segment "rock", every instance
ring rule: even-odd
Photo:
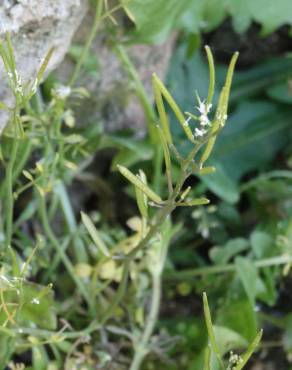
[[[77,81],[78,85],[85,87],[90,92],[90,98],[83,101],[76,111],[77,118],[77,122],[81,125],[92,122],[103,121],[104,125],[105,131],[114,131],[122,129],[132,129],[139,135],[143,135],[146,129],[144,112],[139,101],[127,74],[119,59],[111,47],[108,38],[106,29],[100,29],[91,50],[90,57],[95,59],[98,70],[95,76],[83,70]],[[126,52],[133,63],[142,82],[151,100],[153,100],[151,83],[152,79],[152,73],[156,73],[161,79],[164,79],[176,40],[176,35],[174,35],[161,45],[135,44],[125,47]],[[83,45],[87,34],[92,23],[92,15],[89,11],[75,36],[73,43]],[[58,80],[66,82],[71,74],[73,69],[74,63],[68,55],[57,71]],[[119,28],[124,23],[123,20],[118,18]]]
[[[48,73],[58,65],[63,59],[70,45],[73,36],[87,10],[87,0],[0,0],[0,37],[4,38],[5,32],[9,32],[11,35],[18,71],[23,81],[26,81],[34,77],[43,59],[51,47],[54,47],[54,52],[46,72]],[[9,105],[13,104],[13,97],[11,92],[8,87],[6,82],[1,81],[0,94],[0,100]],[[0,133],[7,122],[7,115],[2,111],[0,114]],[[3,76],[3,66],[0,62],[0,75]]]

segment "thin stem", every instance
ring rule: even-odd
[[[18,148],[19,143],[17,137],[12,139],[12,147],[10,159],[7,166],[6,171],[6,213],[6,249],[11,245],[13,226],[13,214],[14,208],[13,185],[13,171],[16,159]]]
[[[243,192],[248,190],[253,187],[255,187],[261,183],[268,180],[281,178],[289,180],[292,180],[292,171],[284,170],[277,170],[275,171],[267,172],[267,173],[259,175],[259,176],[247,182],[240,187],[240,191]]]
[[[40,215],[43,226],[46,233],[51,243],[56,250],[69,273],[72,279],[75,283],[79,289],[80,293],[88,304],[90,309],[94,311],[94,305],[90,298],[86,287],[83,283],[77,276],[74,270],[74,268],[70,260],[64,252],[59,244],[57,239],[54,234],[53,230],[51,228],[49,221],[46,204],[45,198],[43,196],[39,196],[40,202],[39,200],[40,208]]]
[[[74,253],[78,262],[80,263],[84,263],[88,262],[88,258],[83,241],[78,234],[78,229],[76,220],[72,206],[66,187],[62,181],[58,181],[55,188],[55,192],[57,193],[63,212],[64,217],[69,231],[72,236],[74,249]]]
[[[122,64],[125,69],[128,73],[129,76],[134,83],[135,90],[143,108],[147,122],[148,130],[151,141],[153,144],[157,143],[157,135],[156,135],[154,122],[157,122],[157,117],[153,108],[153,106],[137,72],[135,67],[127,54],[126,50],[123,46],[119,44],[114,46],[114,49]]]
[[[88,54],[99,27],[102,20],[103,2],[103,0],[97,0],[95,16],[92,28],[89,35],[85,45],[82,51],[82,53],[77,63],[70,81],[69,85],[72,86],[74,85],[80,73],[81,69]]]
[[[135,352],[133,360],[129,370],[139,370],[144,358],[147,354],[149,352],[148,345],[153,333],[158,316],[160,307],[161,293],[161,273],[153,273],[152,276],[152,292],[151,307],[145,328],[145,329],[135,348]]]
[[[193,160],[193,157],[189,156],[187,161],[183,164],[180,178],[177,183],[176,186],[163,208],[162,207],[156,216],[155,221],[150,228],[147,234],[129,254],[125,258],[125,262],[123,268],[122,278],[115,296],[114,300],[104,313],[102,316],[100,323],[104,325],[112,315],[116,308],[118,306],[124,295],[126,290],[129,272],[130,264],[135,258],[138,252],[142,250],[147,246],[149,242],[155,235],[166,218],[173,212],[176,207],[175,201],[181,191],[183,185],[187,177],[187,171],[189,166]],[[196,151],[192,150],[191,153],[196,153]]]
[[[222,265],[198,268],[190,270],[171,272],[165,274],[165,280],[180,280],[191,279],[197,276],[204,276],[213,274],[228,273],[235,272],[236,268],[235,264],[225,264],[227,265]],[[288,264],[292,262],[292,255],[282,255],[256,261],[254,263],[255,267],[260,269],[261,268],[269,267]]]
[[[95,321],[93,321],[88,327],[81,331],[63,332],[52,331],[34,328],[23,327],[7,329],[7,334],[13,337],[20,333],[24,335],[31,335],[39,337],[49,338],[52,342],[56,342],[60,341],[64,339],[73,339],[88,335],[95,331],[99,330],[101,328],[100,324]],[[4,329],[0,327],[0,333]]]

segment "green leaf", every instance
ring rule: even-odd
[[[221,355],[223,356],[231,350],[235,348],[239,348],[247,346],[248,344],[247,340],[240,335],[240,334],[229,328],[217,325],[214,325],[213,327]]]
[[[248,0],[248,7],[251,13],[254,20],[262,25],[262,34],[266,35],[273,32],[278,28],[284,25],[292,25],[292,20],[291,16],[292,12],[292,2],[289,0],[278,0],[276,5],[274,0]]]
[[[238,333],[248,341],[252,340],[256,334],[257,326],[256,319],[256,315],[253,307],[248,299],[239,292],[238,285],[233,288],[235,289],[230,288],[229,291],[230,298],[227,298],[224,303],[220,308],[217,313],[217,317],[216,324],[227,327],[233,330]]]
[[[273,99],[279,102],[288,104],[292,104],[292,97],[291,84],[291,80],[287,80],[279,83],[277,83],[267,89],[267,94]]]
[[[110,253],[106,245],[100,236],[99,233],[95,227],[95,226],[89,217],[89,216],[82,212],[81,211],[81,215],[82,221],[91,237],[94,242],[96,246],[106,257],[110,257]]]
[[[264,232],[260,231],[254,231],[251,235],[250,240],[253,252],[257,259],[267,258],[271,257],[276,254],[275,245],[275,243],[272,237],[268,234]]]
[[[130,15],[131,20],[135,23],[136,29],[132,34],[136,42],[161,42],[165,40],[174,27],[177,20],[184,11],[190,7],[190,0],[179,0],[181,1],[173,0],[133,0],[125,7]]]
[[[218,196],[227,202],[232,204],[237,202],[239,199],[239,190],[237,185],[232,178],[231,179],[225,171],[224,166],[220,163],[213,163],[215,168],[216,168],[216,172],[206,175],[201,177],[202,181],[207,185],[209,189],[215,193]]]
[[[237,257],[235,260],[235,264],[237,273],[242,283],[246,293],[253,307],[255,305],[256,289],[258,274],[257,275],[257,270],[252,261],[246,258],[241,257]]]
[[[210,342],[210,345],[216,356],[218,361],[223,369],[224,369],[223,360],[222,362],[221,354],[218,343],[216,339],[214,328],[212,322],[210,310],[209,308],[207,296],[205,292],[203,294],[203,304],[205,321],[207,328],[209,338]]]
[[[237,238],[233,239],[230,239],[224,246],[220,247],[215,247],[211,249],[210,253],[210,257],[212,261],[216,264],[220,264],[224,265],[228,263],[231,259],[239,253],[245,251],[249,246],[249,242],[247,239],[241,238]]]
[[[28,282],[24,282],[22,286],[15,289],[11,289],[4,292],[4,297],[6,304],[11,303],[18,303],[20,299],[22,303],[17,322],[21,325],[30,325],[33,323],[38,326],[45,329],[56,330],[57,322],[54,305],[53,293],[50,286],[44,287]],[[0,320],[2,324],[6,319],[6,314],[2,311],[0,315]]]

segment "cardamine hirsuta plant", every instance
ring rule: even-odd
[[[131,262],[142,252],[150,254],[149,269],[152,279],[152,291],[151,304],[144,328],[134,341],[134,356],[129,370],[139,370],[144,358],[151,349],[151,339],[158,316],[161,297],[161,277],[167,254],[167,244],[163,239],[163,230],[174,210],[178,207],[190,207],[201,206],[209,203],[208,198],[192,198],[188,196],[192,188],[183,186],[189,177],[195,174],[202,176],[214,172],[216,168],[205,165],[216,142],[216,138],[224,127],[228,116],[228,103],[234,70],[238,54],[234,54],[230,62],[226,77],[225,83],[221,90],[216,108],[212,113],[215,82],[215,70],[213,57],[210,48],[205,46],[209,67],[210,80],[207,99],[203,100],[197,95],[196,111],[183,113],[161,80],[154,73],[153,78],[153,89],[159,118],[156,127],[158,137],[163,151],[168,188],[168,199],[163,199],[148,186],[146,175],[141,171],[136,175],[123,166],[117,166],[120,173],[135,187],[137,204],[143,221],[143,231],[139,242],[125,258],[123,270],[123,276],[115,304],[117,304],[125,288],[128,277]],[[169,105],[192,147],[186,158],[180,155],[172,136],[164,101]],[[211,320],[206,294],[204,294],[204,311],[210,342],[210,349],[206,351],[205,370],[211,369],[211,351],[215,356],[222,370],[226,368],[216,342]],[[242,357],[235,355],[230,357],[228,369],[239,370],[243,368],[259,341],[262,335],[260,331],[253,343]],[[172,162],[174,158],[179,163],[180,171],[178,178],[174,184],[172,173]],[[148,207],[157,209],[154,214],[150,214]]]
[[[183,113],[161,80],[153,74],[153,88],[158,115],[154,131],[155,145],[160,147],[163,153],[165,173],[167,179],[168,197],[162,198],[148,183],[146,175],[142,170],[136,175],[124,166],[118,165],[119,172],[134,186],[140,221],[136,237],[130,246],[122,251],[117,248],[108,246],[87,214],[81,213],[82,224],[77,223],[66,187],[82,166],[78,163],[87,156],[82,135],[70,134],[73,122],[72,112],[65,107],[69,95],[80,98],[85,94],[84,89],[60,86],[52,91],[52,96],[48,104],[44,102],[38,88],[51,55],[50,51],[41,66],[35,79],[23,84],[17,70],[10,38],[8,34],[5,42],[0,41],[0,53],[11,89],[15,98],[15,106],[11,108],[2,103],[0,107],[10,114],[10,121],[1,138],[0,158],[5,172],[0,188],[1,200],[1,218],[0,222],[1,246],[0,303],[0,368],[4,369],[16,352],[31,350],[33,369],[46,369],[50,361],[49,356],[56,358],[59,368],[74,369],[71,361],[75,348],[92,334],[96,342],[104,336],[106,331],[125,336],[132,342],[133,354],[130,358],[129,370],[140,370],[146,356],[153,351],[156,344],[154,334],[160,309],[162,290],[162,275],[171,238],[178,231],[171,223],[171,216],[177,207],[191,207],[202,206],[209,203],[208,198],[191,198],[191,187],[185,186],[189,177],[195,174],[202,176],[214,172],[215,168],[206,165],[216,141],[227,120],[229,98],[233,74],[238,54],[234,53],[229,66],[225,82],[218,99],[217,106],[213,109],[215,78],[214,62],[210,48],[206,47],[210,76],[208,95],[205,100],[197,96],[194,112]],[[145,267],[151,278],[151,296],[149,310],[143,323],[131,333],[120,327],[109,325],[123,300],[137,263]],[[58,331],[51,280],[61,263],[65,268],[65,275],[71,279],[82,303],[78,306],[81,313],[85,310],[91,324],[75,332],[67,321]],[[203,301],[209,344],[206,350],[204,369],[240,370],[244,367],[260,340],[262,332],[259,333],[243,355],[232,354],[226,363],[219,348],[214,331],[206,293]],[[182,157],[171,133],[165,102],[171,109],[191,145],[190,153]],[[16,200],[28,189],[33,193],[32,200],[16,220],[14,212]],[[61,236],[54,230],[54,217],[60,208],[67,233]],[[98,258],[88,255],[85,247],[91,238],[100,253]],[[37,223],[31,235],[25,235],[21,227],[33,219]],[[119,262],[119,272],[114,268],[113,277],[109,278],[109,267]],[[33,283],[31,271],[42,272],[40,279]],[[173,168],[174,160],[179,166],[179,174],[174,177]],[[102,269],[107,283],[98,279]],[[117,289],[111,288],[111,282],[119,283]],[[41,266],[34,262],[39,253]],[[100,356],[100,362],[108,363],[107,358]],[[90,268],[90,257],[97,266]],[[77,65],[77,72],[73,74],[75,80],[81,65]],[[101,8],[97,7],[97,16],[101,15]],[[65,350],[66,358],[62,362],[62,354]],[[50,356],[44,348],[50,347]],[[10,364],[10,368],[17,368],[15,364]],[[72,245],[69,256],[68,245]],[[92,275],[90,282],[85,279]]]

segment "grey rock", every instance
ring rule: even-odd
[[[70,45],[74,33],[80,24],[87,10],[87,0],[0,0],[0,37],[4,38],[5,33],[8,31],[11,35],[18,71],[23,81],[28,81],[34,77],[43,59],[46,55],[50,48],[54,47],[54,52],[47,69],[47,73],[56,68],[63,59]],[[3,76],[4,71],[2,63],[0,63],[1,86],[0,89],[0,100],[9,105],[13,105],[13,97]],[[0,114],[0,132],[2,131],[7,121],[7,115],[2,111]]]

